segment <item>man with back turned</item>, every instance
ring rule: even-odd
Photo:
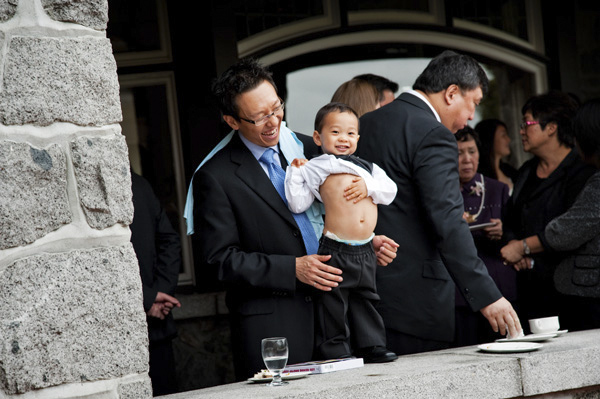
[[[389,267],[377,269],[377,285],[381,300],[378,308],[385,322],[388,348],[398,354],[414,353],[447,348],[454,337],[454,300],[456,284],[473,311],[480,311],[488,320],[493,330],[517,336],[521,329],[519,320],[511,304],[502,296],[477,254],[467,223],[462,219],[463,203],[459,188],[457,145],[453,134],[473,119],[475,110],[488,90],[488,79],[480,65],[471,57],[447,51],[433,59],[417,79],[411,91],[402,94],[392,103],[361,117],[361,145],[357,152],[359,156],[378,164],[397,183],[398,193],[391,205],[381,207],[376,233],[387,235],[399,244],[398,255]]]

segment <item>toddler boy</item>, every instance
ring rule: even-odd
[[[286,196],[290,210],[296,213],[303,212],[318,198],[325,206],[325,222],[318,253],[332,256],[328,264],[343,270],[343,281],[333,291],[322,293],[317,301],[317,347],[323,357],[327,359],[348,357],[352,355],[362,357],[365,363],[387,362],[395,360],[397,356],[385,348],[385,330],[382,319],[375,307],[375,302],[379,300],[375,282],[377,261],[372,242],[377,218],[377,204],[390,204],[396,196],[397,188],[395,184],[380,167],[352,155],[357,149],[359,120],[355,111],[343,103],[329,103],[318,111],[315,121],[314,142],[321,147],[323,154],[309,161],[305,159],[295,159],[287,169],[285,186]]]

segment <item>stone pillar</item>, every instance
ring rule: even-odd
[[[147,332],[137,260],[131,245],[129,228],[133,215],[127,147],[119,123],[122,119],[116,65],[106,33],[108,14],[107,0],[0,0],[0,398],[148,398],[152,396],[148,370]]]

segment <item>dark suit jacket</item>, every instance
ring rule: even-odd
[[[289,363],[308,361],[312,358],[314,338],[313,303],[310,295],[312,288],[297,281],[295,273],[295,258],[307,255],[301,233],[292,215],[259,163],[236,134],[230,143],[205,164],[194,176],[194,224],[196,228],[195,238],[199,239],[203,257],[207,263],[218,268],[218,278],[226,284],[228,307],[231,315],[234,359],[238,379],[245,379],[265,367],[261,355],[261,338],[284,335],[288,340],[289,350]]]
[[[174,295],[177,285],[181,264],[181,247],[179,234],[174,230],[152,189],[149,183],[142,177],[132,172],[132,186],[134,210],[134,217],[131,226],[131,241],[138,259],[143,287],[144,310],[149,311],[159,291],[170,295]],[[156,341],[168,338],[173,338],[176,334],[176,328],[171,314],[163,321],[153,317],[147,317],[150,341]]]
[[[547,251],[566,251],[570,256],[558,265],[554,275],[554,282],[558,291],[565,294],[586,297],[600,298],[600,172],[596,172],[588,181],[572,206],[564,213],[551,221],[540,236],[545,246]]]
[[[313,139],[312,135],[308,135],[300,133],[296,133],[299,140],[303,143],[305,156],[309,159],[322,154],[321,147],[317,146]]]
[[[398,194],[390,206],[380,206],[376,233],[390,236],[400,245],[396,259],[389,266],[377,268],[377,287],[381,300],[379,308],[387,328],[422,338],[450,342],[454,336],[454,309],[455,283],[473,310],[477,310],[499,299],[501,295],[477,254],[467,223],[463,219],[463,202],[459,189],[457,145],[453,134],[436,120],[434,114],[425,103],[414,95],[404,93],[393,102],[361,117],[358,155],[379,165],[397,184]]]

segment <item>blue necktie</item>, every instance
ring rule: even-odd
[[[279,155],[274,149],[270,148],[264,152],[259,161],[267,165],[270,179],[287,207],[287,201],[285,195],[285,190],[284,186],[285,180],[285,172],[281,166],[276,162],[274,157]],[[312,225],[305,212],[301,213],[292,213],[293,216],[301,232],[304,242],[307,254],[316,254],[318,249],[318,241]]]

